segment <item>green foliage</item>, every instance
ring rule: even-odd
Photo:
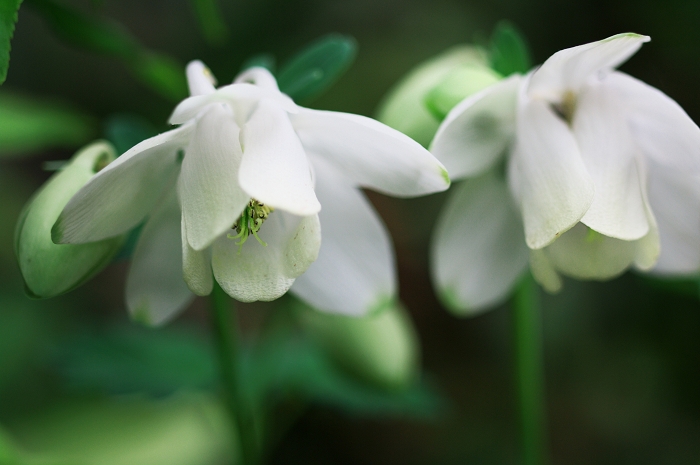
[[[35,8],[44,18],[57,36],[69,44],[90,51],[119,59],[146,85],[171,101],[178,101],[187,96],[187,88],[182,66],[178,65],[175,61],[163,55],[148,50],[138,43],[138,41],[119,25],[109,21],[91,17],[52,0],[27,0],[28,4]]]
[[[270,54],[265,53],[252,56],[245,61],[241,67],[241,71],[254,67],[262,67],[274,74],[276,67],[276,60],[274,56]]]
[[[105,138],[113,144],[118,154],[122,154],[137,144],[145,140],[158,134],[156,128],[147,120],[139,115],[124,113],[120,113],[107,116],[104,125]]]
[[[220,45],[228,38],[229,32],[225,22],[224,21],[216,0],[190,0],[200,27],[202,33],[206,41],[211,45]]]
[[[355,57],[357,47],[355,41],[352,37],[335,34],[331,34],[316,41],[303,50],[282,67],[277,77],[280,90],[299,102],[307,101],[320,94],[333,84],[349,67]]]
[[[14,94],[0,93],[0,158],[11,156],[27,155],[50,148],[72,148],[83,144],[96,136],[96,125],[93,119],[68,105],[50,101],[43,101]]]
[[[9,67],[10,53],[11,48],[10,44],[18,17],[17,12],[23,0],[0,0],[0,85],[5,81]]]
[[[490,52],[491,66],[495,71],[506,77],[514,73],[519,73],[523,74],[528,72],[532,66],[531,61],[531,54],[524,38],[513,24],[507,21],[502,21],[497,24],[491,39],[491,48]]]

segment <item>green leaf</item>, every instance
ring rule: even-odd
[[[216,0],[190,0],[199,24],[202,33],[206,41],[211,45],[220,45],[228,38],[229,32],[225,22],[223,20],[223,16],[219,8]]]
[[[14,33],[15,25],[18,19],[18,10],[23,0],[0,0],[0,85],[5,81],[9,67],[10,53],[11,48],[10,43]]]
[[[187,96],[187,87],[183,67],[167,56],[150,51],[144,47],[120,25],[114,22],[89,16],[51,0],[27,0],[27,4],[35,8],[44,18],[57,36],[69,44],[86,50],[120,59],[138,79],[164,97],[172,101],[179,101]]]
[[[526,74],[531,68],[531,56],[529,49],[525,40],[516,27],[508,21],[502,21],[497,24],[491,39],[491,66],[497,72],[506,77],[514,73]]]
[[[94,138],[97,132],[94,119],[80,112],[68,105],[51,101],[44,101],[4,92],[0,94],[0,157],[17,156],[35,153],[50,148],[73,148],[81,145]]]
[[[296,101],[307,101],[323,92],[335,82],[349,67],[356,55],[356,42],[352,37],[335,34],[331,34],[320,39],[309,46],[290,60],[286,65],[282,67],[277,79],[280,90],[290,96]]]
[[[111,115],[105,120],[104,127],[105,136],[115,147],[118,154],[122,154],[137,144],[145,140],[158,134],[157,129],[146,119],[139,115],[127,113],[120,113]]]
[[[65,206],[75,193],[87,183],[97,171],[115,158],[114,149],[106,142],[97,142],[78,152],[67,166],[52,176],[27,204],[18,221],[15,236],[15,249],[19,265],[28,295],[35,298],[48,298],[68,292],[84,283],[108,264],[121,247],[123,240],[123,235],[93,243],[79,244],[55,244],[52,240],[52,227]]]

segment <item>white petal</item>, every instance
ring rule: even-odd
[[[209,69],[199,60],[196,60],[189,63],[186,69],[186,73],[190,95],[206,95],[214,92],[215,90],[216,81]]]
[[[487,170],[497,162],[511,143],[515,133],[516,100],[522,77],[518,75],[513,75],[464,100],[452,109],[441,125],[429,149],[446,167],[452,179],[475,176]]]
[[[667,275],[697,273],[700,268],[700,176],[686,172],[680,172],[674,169],[652,162],[650,166],[649,199],[658,223],[659,234],[661,243],[661,252],[653,272]]]
[[[614,72],[604,80],[605,85],[613,88],[625,106],[626,114],[636,141],[644,153],[660,164],[683,170],[689,170],[696,174],[700,174],[700,129],[676,102],[659,90],[623,73]]]
[[[610,279],[623,273],[634,262],[637,252],[636,245],[637,241],[626,241],[608,237],[593,231],[583,224],[579,223],[564,234],[553,243],[545,248],[544,251],[551,262],[558,271],[565,275],[580,279]]]
[[[634,143],[622,110],[622,106],[613,89],[604,85],[594,85],[585,87],[579,97],[572,124],[572,128],[580,149],[583,162],[595,185],[595,197],[589,209],[580,221],[598,232],[607,236],[625,240],[636,240],[646,235],[649,230],[636,160],[638,149]]]
[[[525,243],[522,223],[506,185],[493,171],[481,177],[465,181],[453,187],[447,202],[441,212],[432,244],[431,257],[432,276],[446,306],[455,313],[462,315],[475,315],[506,300],[515,284],[528,265],[528,249]]]
[[[206,106],[216,103],[224,103],[228,105],[236,116],[239,126],[248,118],[250,112],[260,99],[268,99],[274,101],[277,106],[291,113],[296,113],[298,108],[289,97],[279,92],[272,92],[261,87],[247,83],[238,83],[221,87],[211,94],[193,96],[182,101],[175,109],[169,120],[170,124],[182,124],[196,117]]]
[[[213,286],[213,277],[211,263],[211,247],[207,248],[201,251],[197,251],[192,248],[189,243],[187,237],[186,224],[182,216],[181,224],[183,273],[183,277],[188,287],[194,294],[202,296],[211,294]]]
[[[392,244],[385,227],[371,205],[359,189],[353,186],[350,180],[330,166],[327,161],[317,156],[312,158],[316,175],[316,192],[323,206],[319,216],[323,233],[323,239],[318,258],[303,275],[298,278],[290,290],[318,310],[349,315],[363,315],[396,296],[396,276]]]
[[[201,251],[232,226],[249,200],[249,196],[238,186],[237,179],[241,157],[241,149],[238,137],[239,129],[229,111],[219,106],[211,106],[199,120],[184,158],[178,184],[178,191],[189,242],[193,249]]]
[[[153,213],[145,224],[133,254],[126,284],[126,302],[132,318],[145,324],[156,326],[167,322],[189,305],[194,297],[183,280],[182,266],[180,222],[180,210],[177,201],[174,185],[162,203]]]
[[[531,271],[534,278],[548,293],[556,293],[560,291],[563,285],[561,278],[547,256],[544,249],[530,249],[530,256],[529,258]]]
[[[287,113],[265,99],[260,101],[257,108],[241,131],[241,142],[243,149],[243,156],[238,177],[241,188],[247,192],[249,196],[263,203],[300,216],[305,216],[317,213],[321,207],[314,192],[309,161],[303,148],[291,124]]]
[[[568,126],[550,109],[546,103],[538,100],[526,100],[519,108],[516,132],[517,136],[509,168],[509,182],[520,204],[524,224],[527,245],[533,249],[541,248],[554,241],[557,237],[577,223],[590,207],[594,196],[594,185],[584,165],[575,139]]]
[[[321,234],[318,215],[299,217],[280,211],[275,211],[270,214],[258,233],[267,246],[262,245],[251,235],[240,250],[236,240],[223,236],[213,244],[212,255],[212,264],[215,278],[225,292],[239,301],[250,302],[259,300],[266,301],[277,299],[287,291],[298,276],[302,274],[317,257],[321,242]],[[231,229],[230,235],[237,234]]]
[[[253,67],[247,69],[237,76],[234,83],[246,83],[253,84],[269,91],[273,91],[280,92],[275,78],[267,69],[260,67]]]
[[[630,33],[613,36],[603,40],[574,47],[559,51],[546,60],[533,74],[529,84],[528,93],[532,98],[540,98],[555,102],[559,101],[566,91],[576,92],[590,77],[601,71],[605,71],[615,68],[624,62],[640,48],[642,44],[649,41],[650,37]]]
[[[649,225],[649,232],[642,238],[636,241],[635,258],[633,263],[636,268],[643,271],[648,271],[655,265],[659,258],[661,246],[657,222],[649,201],[648,191],[649,169],[649,160],[638,157],[637,164],[641,179],[646,181],[641,184],[642,195],[644,204],[647,221]]]
[[[179,169],[178,151],[186,146],[193,125],[186,125],[180,128],[164,133],[141,142],[122,155],[92,178],[67,204],[53,228],[53,238],[56,243],[80,243],[96,241],[123,233],[139,224],[159,201],[165,188],[172,183]]]
[[[422,195],[444,190],[449,186],[449,178],[443,166],[427,150],[407,136],[373,119],[348,113],[312,110],[302,108],[298,114],[291,116],[292,123],[305,149],[323,156],[350,179],[359,184],[387,194],[403,197]]]

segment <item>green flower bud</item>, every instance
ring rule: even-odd
[[[114,149],[108,142],[100,141],[87,146],[73,156],[69,163],[50,178],[26,205],[20,216],[15,232],[15,251],[28,295],[35,298],[46,298],[60,295],[82,284],[107,265],[123,244],[124,235],[92,243],[71,245],[63,244],[54,244],[51,238],[51,229],[64,207],[75,193],[88,182],[92,176],[116,158]]]
[[[438,120],[444,119],[451,109],[468,96],[478,92],[502,79],[502,76],[488,67],[483,65],[471,64],[466,64],[456,68],[447,74],[442,81],[427,94],[425,101],[426,106]]]
[[[335,362],[347,372],[370,383],[386,389],[400,389],[406,387],[415,380],[419,369],[420,349],[417,334],[405,309],[399,303],[389,302],[381,309],[363,317],[354,317],[320,312],[304,305],[299,305],[298,317],[302,324],[326,349]]]
[[[421,64],[404,77],[387,95],[382,102],[377,113],[377,119],[393,128],[402,132],[426,147],[429,145],[441,121],[428,108],[425,103],[428,95],[435,87],[441,84],[452,71],[461,67],[475,67],[488,68],[488,60],[486,52],[477,47],[466,45],[454,47],[439,55]]]

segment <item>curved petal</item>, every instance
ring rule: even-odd
[[[180,222],[180,211],[174,185],[161,203],[146,222],[133,254],[126,284],[126,300],[129,311],[133,319],[148,325],[157,326],[170,320],[189,305],[194,297],[183,280],[182,266]]]
[[[430,151],[445,165],[452,179],[475,176],[487,170],[497,162],[511,143],[515,134],[516,101],[522,77],[515,74],[462,101],[449,113],[439,129],[430,147]]]
[[[247,69],[238,75],[233,83],[248,83],[253,84],[269,91],[273,91],[280,92],[275,77],[266,69],[262,67],[253,67]]]
[[[595,185],[595,196],[591,206],[580,221],[603,235],[625,240],[635,240],[644,237],[649,230],[637,163],[637,148],[634,143],[619,102],[613,89],[603,85],[592,85],[586,87],[579,97],[572,124],[572,128],[580,149],[583,162]]]
[[[652,271],[659,274],[686,274],[697,273],[700,268],[700,176],[685,172],[680,172],[652,161],[650,167],[649,190],[649,200],[657,220],[661,244],[658,261]]]
[[[305,152],[289,120],[288,114],[266,99],[260,101],[257,108],[241,131],[241,144],[243,148],[243,156],[238,177],[241,188],[247,192],[249,196],[261,202],[300,216],[305,216],[317,213],[322,208],[314,192],[310,165]]]
[[[516,132],[516,141],[509,167],[509,183],[519,201],[524,224],[527,245],[533,249],[541,248],[549,244],[579,221],[590,207],[594,197],[594,185],[582,161],[577,143],[570,129],[548,106],[545,102],[537,100],[526,100],[519,108]]]
[[[635,260],[637,252],[637,241],[626,241],[608,237],[598,233],[579,223],[564,234],[553,243],[544,249],[547,257],[558,271],[565,275],[580,279],[610,279],[623,273]]]
[[[597,72],[615,68],[627,60],[640,48],[642,44],[649,41],[649,37],[631,33],[614,35],[606,39],[562,50],[554,54],[541,65],[533,74],[528,87],[528,94],[533,98],[540,98],[553,102],[559,101],[567,90],[575,93],[587,80]]]
[[[314,110],[302,108],[298,114],[289,117],[305,149],[323,156],[350,179],[361,185],[393,196],[406,197],[421,195],[444,190],[449,186],[449,178],[443,166],[427,150],[407,136],[371,118],[346,113]]]
[[[267,246],[259,244],[254,237],[249,237],[240,249],[235,240],[224,235],[215,242],[212,249],[212,265],[215,278],[225,292],[241,302],[269,301],[279,298],[290,288],[295,279],[305,271],[317,257],[321,242],[321,235],[318,215],[299,217],[275,210],[266,221],[258,234]],[[236,234],[231,230],[231,236]]]
[[[455,186],[440,215],[431,247],[431,274],[443,302],[450,310],[459,315],[475,315],[506,300],[511,290],[526,268],[528,261],[528,249],[525,244],[522,223],[512,200],[506,184],[492,171],[481,177],[468,180]]]
[[[396,277],[394,255],[391,240],[383,223],[361,191],[352,185],[351,181],[333,168],[322,157],[312,157],[316,175],[316,192],[323,206],[319,216],[323,232],[323,239],[318,258],[296,281],[290,290],[318,310],[357,316],[365,314],[396,295]]]
[[[604,84],[612,88],[625,106],[625,115],[630,124],[636,142],[645,154],[660,164],[700,175],[700,129],[676,102],[659,90],[621,72],[614,72],[605,79]]]
[[[211,94],[211,93],[215,92],[216,81],[210,70],[199,60],[196,60],[191,62],[187,65],[186,72],[190,96]]]
[[[237,83],[222,87],[209,94],[192,96],[182,101],[174,110],[169,120],[170,124],[182,124],[196,117],[206,106],[216,103],[223,103],[228,104],[235,114],[237,123],[241,126],[257,102],[262,99],[268,99],[274,102],[280,108],[290,113],[295,113],[300,110],[289,97],[279,92],[274,92],[249,83]]]
[[[200,296],[209,295],[213,288],[213,277],[211,263],[211,248],[207,248],[201,251],[197,251],[192,248],[189,243],[187,237],[186,224],[182,216],[181,225],[182,266],[183,272],[183,277],[189,289],[195,294]]]
[[[559,292],[563,286],[562,280],[560,276],[549,259],[544,249],[530,249],[529,253],[530,269],[535,280],[548,292],[553,294]]]
[[[165,188],[171,184],[179,169],[178,151],[185,147],[194,126],[186,125],[180,128],[155,136],[136,145],[99,172],[69,201],[53,227],[52,236],[55,243],[80,243],[97,241],[123,233],[136,226],[154,207],[160,199]]]
[[[239,129],[229,111],[219,106],[211,106],[199,120],[184,158],[178,184],[178,191],[189,244],[196,250],[201,250],[208,246],[219,236],[230,229],[243,210],[250,197],[238,186],[237,179],[241,157],[241,149],[238,137]]]

